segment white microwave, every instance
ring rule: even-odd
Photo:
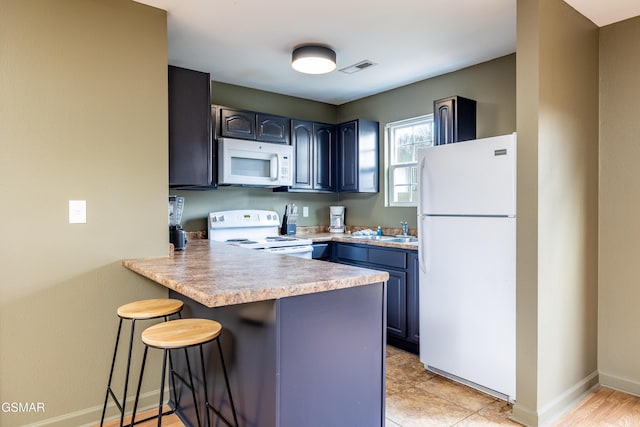
[[[219,184],[229,184],[273,187],[282,186],[291,186],[293,181],[293,147],[289,145],[225,138],[218,138],[218,164],[219,168],[218,175]]]

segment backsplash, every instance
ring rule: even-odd
[[[321,225],[317,226],[298,226],[296,236],[301,237],[306,234],[317,234],[328,233],[329,225]],[[207,230],[202,230],[198,231],[187,231],[187,239],[189,240],[208,239],[208,234]],[[377,226],[345,226],[346,230],[344,234],[348,234],[365,229],[377,230]],[[389,228],[383,227],[383,235],[402,235],[402,228]],[[417,236],[417,229],[409,229],[409,236]],[[338,235],[341,233],[336,233],[334,234]]]

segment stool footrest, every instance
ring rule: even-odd
[[[237,427],[229,421],[221,412],[214,407],[207,401],[205,404],[207,408],[213,411],[215,415],[219,417],[227,426],[232,427]]]
[[[123,409],[122,410],[122,406],[110,386],[108,387],[108,391],[117,407],[120,412],[122,413]]]
[[[151,420],[156,419],[160,416],[156,415],[155,415],[140,420],[136,420],[133,424],[130,423],[123,426],[124,427],[131,427]],[[170,415],[176,412],[173,408],[169,410],[162,413],[162,416]]]

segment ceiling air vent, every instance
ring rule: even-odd
[[[363,61],[341,69],[339,71],[343,72],[347,74],[352,74],[370,67],[373,66],[378,65],[368,60],[363,60]]]

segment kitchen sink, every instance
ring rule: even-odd
[[[391,241],[395,239],[395,237],[393,236],[386,236],[370,235],[366,235],[358,236],[352,235],[351,238],[362,240],[384,241]]]
[[[418,241],[417,237],[413,236],[409,236],[399,235],[400,236],[395,236],[394,241],[393,239],[394,242],[407,243],[417,243]]]

